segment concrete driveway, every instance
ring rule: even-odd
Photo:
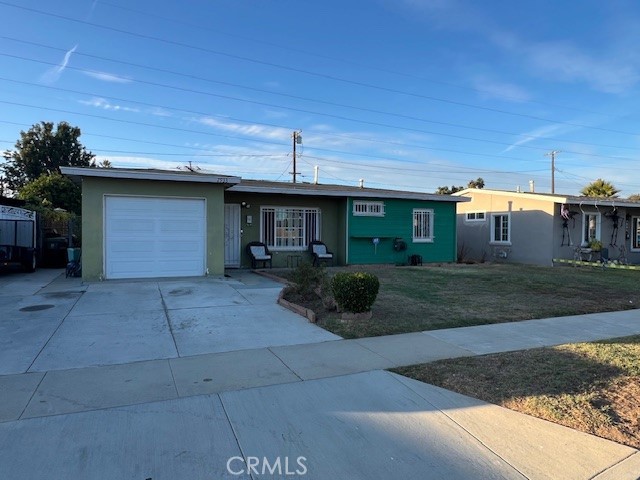
[[[253,274],[235,271],[234,278],[101,283],[85,285],[75,279],[59,278],[59,271],[42,270],[33,275],[0,276],[0,454],[2,478],[202,480],[233,478],[385,479],[390,478],[459,479],[636,479],[640,466],[640,451],[380,370],[398,365],[558,343],[574,336],[592,339],[640,332],[640,319],[635,311],[570,318],[520,322],[519,327],[494,325],[366,339],[326,341],[337,338],[274,304],[280,285]]]
[[[275,300],[283,285],[248,272],[236,272],[232,278],[201,278],[174,280],[106,282],[85,285],[78,279],[65,278],[61,271],[42,269],[31,275],[18,273],[0,275],[0,375],[58,370],[144,361],[267,347],[322,342],[339,338],[276,304]]]

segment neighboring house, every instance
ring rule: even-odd
[[[572,260],[576,258],[576,248],[587,247],[591,240],[600,240],[610,260],[626,256],[627,262],[635,264],[640,263],[640,203],[622,199],[606,199],[550,194],[481,189],[466,189],[453,194],[471,201],[459,205],[457,218],[458,232],[458,254],[464,260],[498,260],[508,262],[547,265],[553,265],[553,259]]]
[[[83,190],[83,279],[216,275],[224,274],[224,268],[249,267],[251,262],[244,249],[250,241],[264,242],[273,254],[273,267],[293,266],[311,258],[308,249],[309,242],[321,239],[333,253],[335,265],[364,264],[407,263],[409,255],[420,255],[423,262],[451,262],[456,260],[456,204],[468,200],[445,195],[332,185],[243,180],[237,177],[188,172],[127,169],[62,167],[63,174],[82,180]]]

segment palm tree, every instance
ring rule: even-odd
[[[583,196],[601,198],[616,198],[619,191],[611,182],[606,181],[602,179],[598,179],[584,187],[580,192]]]

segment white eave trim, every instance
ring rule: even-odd
[[[464,197],[453,198],[447,195],[443,195],[429,194],[417,192],[397,192],[341,190],[311,189],[304,188],[298,189],[294,187],[287,188],[279,187],[245,185],[239,184],[229,188],[228,192],[255,193],[312,196],[337,197],[368,198],[374,199],[378,198],[401,199],[423,200],[445,202],[465,202],[470,201],[470,198]]]
[[[472,197],[463,197],[468,194],[491,195],[505,196],[519,198],[525,198],[529,200],[533,200],[548,201],[561,204],[563,203],[573,205],[619,207],[635,207],[640,208],[640,203],[634,202],[624,201],[624,199],[605,199],[587,198],[581,199],[570,196],[548,195],[525,192],[512,192],[500,190],[476,189],[466,189],[451,194],[456,197],[470,198]]]
[[[241,177],[229,176],[224,176],[212,174],[189,174],[165,172],[122,170],[111,168],[95,168],[73,167],[60,167],[61,172],[65,175],[73,177],[90,177],[139,180],[172,181],[178,182],[201,183],[208,183],[224,185],[233,185],[237,184],[241,181]]]

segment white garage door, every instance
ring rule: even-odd
[[[188,276],[201,276],[205,274],[205,244],[206,240],[205,203],[204,199],[186,199],[146,197],[114,197],[106,197],[105,208],[105,276],[110,279]]]

